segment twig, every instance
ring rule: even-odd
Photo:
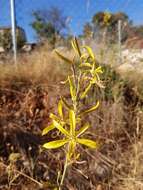
[[[41,187],[43,187],[43,184],[32,178],[26,174],[16,169],[13,169],[14,171],[25,177],[29,179],[40,186]],[[0,164],[2,164],[5,168],[9,167],[7,165],[1,162]]]

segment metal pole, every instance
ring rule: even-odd
[[[123,62],[122,61],[122,55],[121,50],[122,52],[121,45],[121,37],[122,39],[121,34],[121,20],[118,20],[118,40],[119,54],[119,63]]]
[[[16,27],[15,12],[15,0],[10,0],[11,10],[11,23],[12,31],[11,29],[12,37],[12,43],[13,47],[14,59],[15,65],[17,62],[17,49],[16,34]]]

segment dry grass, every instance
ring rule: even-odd
[[[63,156],[63,152],[58,150],[54,151],[42,152],[39,147],[48,138],[55,138],[56,133],[54,132],[45,138],[41,138],[41,131],[49,121],[49,112],[55,110],[55,106],[58,98],[61,93],[66,94],[66,92],[59,83],[65,76],[69,72],[69,68],[63,64],[47,46],[35,50],[32,54],[19,55],[17,69],[9,58],[5,63],[0,65],[0,134],[0,159],[7,167],[11,163],[8,159],[10,154],[14,152],[20,153],[21,158],[14,163],[15,169],[22,172],[27,175],[32,179],[39,181],[44,184],[43,189],[53,189],[56,182],[57,172],[62,169],[64,160]],[[107,97],[107,91],[103,91],[102,93],[98,93],[98,97],[102,100],[100,107],[96,113],[94,113],[85,119],[90,119],[92,126],[93,126],[90,132],[86,134],[97,140],[101,145],[97,151],[91,151],[84,148],[79,148],[81,155],[81,160],[73,165],[68,173],[65,182],[66,186],[62,189],[77,190],[92,190],[96,189],[109,190],[143,190],[143,169],[142,165],[143,161],[143,124],[142,99],[136,84],[121,86],[119,81],[112,82],[112,76],[106,83],[111,91]],[[0,189],[10,189],[14,190],[21,189],[25,190],[26,188],[33,189],[39,189],[34,182],[27,178],[20,175],[10,184],[8,182],[8,171],[0,165]],[[97,94],[93,91],[88,99],[95,98]],[[73,53],[67,52],[71,55]]]

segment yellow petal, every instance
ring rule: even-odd
[[[64,145],[70,141],[67,139],[66,140],[64,139],[62,140],[58,140],[49,142],[44,144],[43,147],[47,149],[53,149],[58,148]]]
[[[68,63],[73,64],[73,61],[72,61],[64,56],[56,50],[55,49],[55,53],[63,60]]]
[[[91,148],[97,148],[97,143],[95,141],[87,139],[82,139],[78,138],[77,137],[76,142],[84,145]]]
[[[47,133],[55,128],[53,124],[50,125],[43,129],[42,134],[42,136],[47,134]]]
[[[76,137],[78,137],[84,133],[90,126],[88,123],[86,124],[78,131],[77,130]]]
[[[62,133],[66,136],[70,136],[69,132],[62,127],[61,124],[54,120],[53,121],[53,125]]]
[[[75,134],[76,120],[74,111],[72,110],[69,111],[70,127],[70,133],[73,137]]]

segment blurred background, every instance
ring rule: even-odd
[[[141,0],[119,0],[121,1],[113,0],[102,0],[104,1],[96,0],[72,0],[74,1],[66,0],[40,0],[42,1],[34,0],[20,0],[14,0],[14,19],[17,31],[17,48],[19,49],[25,45],[33,46],[37,44],[42,42],[47,41],[54,46],[61,46],[65,45],[72,36],[78,36],[84,44],[86,40],[94,42],[98,43],[111,44],[125,45],[128,47],[142,48],[143,44],[142,38],[143,36],[143,13],[142,15],[143,1]],[[11,0],[0,0],[0,44],[1,50],[10,50],[12,46],[10,43],[11,39],[9,35],[11,35],[10,31],[11,27]],[[7,36],[4,40],[4,31],[7,31]]]

